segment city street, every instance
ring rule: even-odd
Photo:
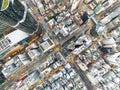
[[[28,0],[0,0],[0,22],[4,24],[0,24],[0,35],[4,35],[0,37],[0,49],[1,61],[5,61],[1,63],[0,84],[0,90],[120,90],[120,57],[120,48],[119,50],[120,45],[119,41],[120,37],[120,17],[119,13],[120,5],[120,0]],[[9,25],[13,29],[9,30],[5,29],[5,24]],[[109,35],[106,33],[109,32]]]
[[[105,14],[109,13],[113,11],[117,8],[120,7],[120,2],[118,2],[114,4],[109,8],[100,13],[101,14],[95,15],[95,17],[97,20],[101,20],[101,16]]]
[[[88,26],[84,25],[83,25],[79,28],[80,29],[76,31],[67,37],[63,39],[60,40],[60,44],[62,45],[73,37],[75,36],[76,38],[83,34],[85,33],[83,32],[85,32],[90,28]]]
[[[77,64],[73,64],[72,67],[78,74],[85,83],[86,86],[88,90],[94,90],[92,85],[91,84],[90,80],[89,80],[84,72],[79,68]]]
[[[12,84],[20,79],[22,74],[26,73],[26,72],[30,73],[31,72],[39,67],[40,67],[41,64],[45,62],[45,58],[49,55],[48,53],[44,53],[43,55],[36,58],[37,59],[29,63],[29,65],[24,66],[19,69],[19,70],[14,73],[7,79],[8,81],[3,84],[0,88],[0,89],[4,87],[7,89],[8,87],[12,85]],[[51,54],[54,53],[53,51]]]

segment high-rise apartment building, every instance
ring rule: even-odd
[[[39,24],[32,16],[27,10],[27,6],[26,5],[23,1],[19,0],[0,0],[0,22],[10,25],[10,26],[23,31],[30,34],[34,33],[36,31],[41,32],[42,30],[41,26]]]

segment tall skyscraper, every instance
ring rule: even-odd
[[[36,31],[41,32],[42,30],[42,29],[41,27],[38,23],[27,10],[27,7],[25,3],[24,3],[20,0],[0,0],[0,22],[10,25],[10,26],[23,31],[30,34],[34,33]]]

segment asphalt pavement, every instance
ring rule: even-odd
[[[87,77],[84,71],[81,70],[77,65],[78,64],[72,64],[72,67],[78,74],[84,82],[88,90],[95,90],[92,84],[88,78]]]
[[[30,63],[30,64],[22,67],[14,73],[9,77],[8,77],[6,82],[1,86],[0,85],[0,90],[3,90],[3,88],[7,88],[5,89],[8,90],[8,88],[12,85],[13,85],[14,82],[18,81],[21,77],[21,75],[27,72],[29,72],[29,73],[38,68],[39,66],[40,68],[40,65],[46,61],[45,58],[50,54],[48,53],[44,53],[43,55],[36,58],[37,59],[31,62]]]
[[[83,33],[89,29],[88,25],[86,28],[86,25],[82,25],[79,29],[67,37],[65,37],[65,38],[60,40],[60,44],[62,45],[70,39],[75,36],[75,37],[79,37],[80,35],[85,34]]]

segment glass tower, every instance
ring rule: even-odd
[[[23,31],[27,33],[31,34],[38,30],[38,32],[41,32],[42,30],[42,28],[38,23],[27,10],[27,9],[26,5],[18,0],[0,0],[0,22],[8,24],[10,26]]]

